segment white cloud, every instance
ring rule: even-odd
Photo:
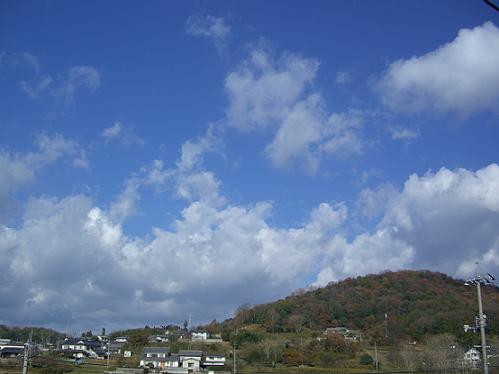
[[[31,98],[36,98],[38,97],[47,90],[48,90],[53,81],[52,77],[47,75],[42,75],[35,84],[25,81],[21,81],[21,87],[26,94]]]
[[[343,84],[347,83],[351,80],[351,76],[349,72],[347,71],[338,71],[336,75],[336,79],[335,82],[340,85]]]
[[[108,142],[112,141],[116,141],[120,142],[123,146],[134,146],[132,145],[140,146],[144,145],[144,140],[134,134],[132,128],[126,127],[120,122],[116,122],[113,126],[106,128],[102,131],[101,136]]]
[[[411,175],[400,192],[392,185],[387,184],[374,191],[366,189],[360,194],[359,207],[364,215],[371,219],[381,217],[373,233],[361,233],[350,242],[340,235],[336,235],[330,245],[330,250],[317,276],[316,285],[323,285],[331,281],[354,275],[406,268],[425,269],[440,271],[456,276],[464,277],[472,275],[476,267],[474,262],[479,261],[481,268],[494,273],[499,271],[499,176],[499,167],[496,163],[475,171],[460,169],[453,171],[443,168],[435,173],[429,172],[423,176]]]
[[[273,61],[273,57],[263,49],[253,49],[250,54],[249,59],[241,64],[238,68],[227,76],[225,86],[229,99],[229,106],[227,110],[227,114],[230,124],[244,130],[250,130],[261,127],[275,126],[286,117],[287,111],[299,100],[307,85],[311,83],[315,77],[319,65],[318,61],[311,59],[306,59],[296,55],[285,54],[277,61]]]
[[[125,182],[124,188],[116,200],[112,203],[110,208],[109,215],[110,219],[114,222],[123,222],[124,220],[137,212],[137,204],[140,198],[138,190],[140,186],[141,182],[136,177],[132,177]]]
[[[443,168],[434,174],[429,173],[421,177],[413,174],[405,184],[403,191],[395,198],[391,200],[380,226],[392,228],[395,237],[405,241],[417,249],[415,261],[418,265],[439,269],[452,274],[456,273],[462,263],[479,259],[486,252],[493,249],[499,235],[497,228],[499,224],[499,165],[492,164],[475,172],[464,169],[453,171]]]
[[[116,122],[112,127],[105,128],[101,134],[106,140],[109,140],[117,138],[120,136],[123,130],[123,126],[120,122]]]
[[[39,147],[39,152],[27,154],[27,159],[32,166],[42,166],[53,163],[63,156],[66,155],[73,155],[80,150],[79,144],[75,141],[66,139],[65,137],[59,134],[52,136],[46,134],[42,134],[37,137],[35,144]]]
[[[164,162],[161,160],[154,160],[151,165],[146,166],[141,169],[141,172],[145,175],[144,180],[145,185],[155,186],[158,190],[164,189],[163,188],[169,178],[173,176],[174,172],[173,170],[164,169]]]
[[[75,93],[82,88],[85,88],[94,93],[100,86],[100,74],[94,67],[88,66],[72,66],[62,78],[60,83],[55,92],[56,96],[61,97],[67,106],[73,102]]]
[[[40,70],[40,64],[37,57],[31,53],[25,52],[17,53],[3,52],[0,56],[0,66],[7,66],[15,68],[22,67],[27,67],[36,71]]]
[[[347,217],[346,205],[323,203],[313,210],[304,224],[293,228],[273,228],[267,221],[272,212],[272,205],[266,201],[244,206],[231,204],[220,194],[218,178],[203,168],[204,153],[216,150],[218,141],[210,130],[206,136],[185,143],[175,169],[167,169],[159,159],[142,168],[125,182],[123,190],[108,209],[98,207],[87,197],[80,195],[63,198],[30,198],[18,227],[0,226],[0,298],[8,301],[0,306],[1,315],[13,315],[12,324],[17,321],[52,320],[59,327],[64,323],[81,321],[86,325],[118,322],[121,326],[147,322],[181,321],[189,311],[202,310],[204,319],[227,316],[237,305],[283,295],[300,285],[310,272],[316,271],[328,249],[329,238],[342,226]],[[128,237],[122,230],[123,221],[137,210],[141,186],[167,186],[168,182],[187,204],[169,228],[155,228],[152,233],[141,238]],[[62,149],[61,145],[51,147],[41,140],[44,149]],[[243,295],[238,291],[242,286],[246,291]],[[33,259],[43,256],[40,262]]]
[[[0,314],[12,316],[12,323],[52,320],[59,327],[68,323],[115,327],[169,321],[182,321],[189,312],[195,311],[203,321],[226,317],[237,305],[280,297],[305,284],[315,273],[318,285],[349,276],[410,267],[435,269],[453,274],[465,273],[475,258],[492,269],[499,267],[499,166],[493,164],[475,172],[463,169],[452,171],[446,169],[409,178],[401,191],[390,185],[363,194],[365,214],[371,218],[381,217],[372,233],[364,232],[350,238],[345,235],[349,224],[348,208],[344,203],[322,203],[312,210],[303,224],[285,228],[270,225],[273,205],[266,201],[245,205],[233,205],[219,192],[220,182],[214,174],[203,167],[204,153],[216,150],[216,140],[207,136],[185,143],[175,168],[167,169],[159,159],[142,168],[125,182],[123,190],[108,208],[99,207],[88,197],[79,195],[62,198],[32,197],[27,203],[22,219],[16,227],[0,226],[0,298],[4,301],[0,307]],[[187,203],[171,224],[156,228],[142,237],[127,236],[122,226],[125,219],[138,210],[140,189],[145,186],[170,186]],[[38,142],[46,157],[37,156],[32,159],[56,160],[66,147],[61,139],[51,142],[44,138]]]
[[[252,206],[214,205],[206,199],[190,202],[170,230],[156,228],[151,239],[134,239],[124,235],[120,224],[111,218],[114,207],[108,212],[95,206],[85,196],[72,196],[64,199],[31,199],[19,229],[0,226],[1,280],[0,296],[6,301],[0,307],[3,315],[10,315],[13,323],[17,321],[32,322],[34,318],[51,318],[60,327],[69,322],[86,325],[115,323],[124,326],[145,322],[181,321],[190,310],[202,310],[204,320],[226,316],[237,305],[247,301],[255,302],[262,297],[273,297],[291,291],[308,273],[316,268],[327,238],[326,234],[342,223],[346,214],[345,207],[322,204],[312,212],[309,221],[302,227],[287,229],[271,228],[266,221],[273,207],[267,203],[258,203]],[[244,296],[237,290],[245,286]],[[15,288],[16,296],[9,293]]]
[[[378,230],[371,234],[365,233],[356,236],[352,242],[348,242],[344,236],[336,235],[329,244],[329,250],[323,268],[318,272],[317,279],[314,285],[321,286],[326,284],[331,281],[336,281],[351,276],[362,275],[380,272],[384,270],[398,270],[406,268],[412,264],[415,252],[414,248],[402,241],[392,237],[390,231],[383,230]]]
[[[390,131],[392,139],[395,140],[410,141],[420,137],[420,135],[419,131],[412,129],[404,127],[390,127],[388,130]]]
[[[321,157],[330,154],[338,156],[347,156],[360,153],[363,147],[363,142],[359,134],[363,119],[361,113],[353,110],[347,113],[334,113],[328,116],[322,97],[318,95],[312,95],[299,102],[291,109],[286,118],[279,128],[272,142],[266,147],[265,152],[275,167],[283,167],[288,166],[294,162],[301,163],[305,170],[315,172],[318,168]]]
[[[73,166],[77,167],[82,169],[89,170],[90,166],[90,162],[88,158],[87,154],[84,150],[80,150],[79,154],[73,161]]]
[[[357,203],[357,208],[363,216],[371,219],[379,216],[385,213],[389,202],[399,194],[394,184],[386,183],[380,186],[375,190],[368,188],[363,189],[360,193]]]
[[[35,77],[30,80],[24,80],[20,82],[20,87],[29,98],[37,98],[46,93],[50,94],[61,99],[65,105],[70,105],[74,100],[75,95],[78,90],[86,89],[93,93],[99,88],[101,79],[99,72],[93,66],[83,66],[77,65],[70,68],[65,72],[56,76],[56,78],[49,74],[40,72],[41,67],[36,56],[28,53],[4,53],[0,55],[0,68],[4,65],[12,67],[29,67],[36,72]]]
[[[360,135],[363,119],[362,113],[357,110],[350,110],[344,113],[328,113],[323,97],[317,92],[309,92],[316,75],[319,64],[316,60],[304,58],[296,55],[285,54],[277,61],[265,50],[260,48],[252,50],[248,59],[226,77],[225,87],[229,97],[229,106],[227,110],[227,117],[229,124],[245,131],[267,128],[276,133],[273,140],[265,149],[265,153],[275,167],[286,167],[297,163],[310,172],[316,172],[322,157],[326,155],[345,156],[360,153],[364,145]]]
[[[392,110],[409,113],[434,110],[442,112],[453,112],[463,116],[467,116],[479,112],[489,112],[498,113],[499,103],[499,49],[499,30],[492,22],[488,22],[472,29],[461,29],[454,40],[425,55],[412,57],[406,60],[402,59],[391,63],[378,85],[383,100]]]
[[[42,134],[36,139],[35,144],[38,149],[34,152],[18,153],[14,153],[4,150],[0,150],[0,185],[0,222],[8,220],[10,215],[16,213],[15,193],[19,190],[31,184],[40,172],[50,165],[55,163],[59,160],[65,158],[74,158],[73,165],[80,167],[86,166],[88,169],[88,159],[86,165],[82,165],[82,156],[86,156],[85,152],[77,142],[65,138],[61,135],[48,136],[47,134]]]
[[[223,18],[214,17],[210,15],[203,16],[197,15],[193,15],[188,18],[185,26],[187,34],[206,37],[212,40],[219,51],[222,51],[226,47],[227,41],[231,31],[230,27]]]
[[[0,185],[0,191],[7,192],[11,192],[15,191],[21,187],[31,183],[34,179],[36,174],[43,168],[55,162],[64,156],[72,156],[81,151],[80,146],[76,141],[65,139],[62,135],[58,134],[51,137],[46,134],[42,134],[34,141],[39,151],[33,152],[28,152],[23,154],[0,151],[0,174],[2,182]]]

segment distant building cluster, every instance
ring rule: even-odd
[[[337,335],[342,336],[345,340],[353,342],[358,342],[362,341],[362,335],[361,331],[357,330],[351,330],[345,327],[330,327],[325,329],[324,334],[327,338],[327,336]]]
[[[186,374],[198,372],[202,369],[207,369],[215,367],[223,367],[225,364],[225,358],[223,355],[213,354],[204,354],[204,352],[199,350],[181,350],[177,353],[172,353],[168,347],[147,347],[144,348],[140,362],[140,367],[148,367],[158,369],[167,374]]]

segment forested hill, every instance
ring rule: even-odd
[[[386,325],[389,339],[394,340],[410,338],[419,340],[428,335],[443,333],[451,333],[464,339],[463,324],[474,324],[474,316],[478,314],[477,305],[476,287],[465,287],[462,280],[457,280],[441,273],[426,271],[398,271],[347,279],[339,282],[331,283],[325,287],[306,291],[299,291],[284,299],[272,303],[239,308],[234,318],[222,323],[225,330],[252,324],[260,325],[270,332],[298,332],[303,329],[321,331],[328,327],[344,326],[350,329],[361,329],[365,335],[382,339],[385,335],[385,312],[387,316]],[[484,313],[488,315],[490,332],[495,334],[499,333],[499,291],[495,286],[483,287]]]
[[[56,343],[60,339],[64,337],[64,335],[54,330],[41,327],[8,327],[4,325],[0,325],[0,338],[5,339],[9,339],[15,342],[26,342],[31,334],[33,342],[40,343]]]

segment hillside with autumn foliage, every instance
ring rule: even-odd
[[[324,287],[307,290],[300,290],[285,298],[276,302],[249,307],[245,306],[239,308],[234,317],[222,323],[222,329],[228,332],[244,326],[259,325],[268,332],[281,333],[298,333],[302,330],[321,331],[328,327],[344,326],[350,329],[361,330],[365,336],[379,341],[407,339],[421,340],[430,335],[449,333],[466,342],[468,335],[463,332],[463,324],[474,324],[474,318],[477,313],[477,303],[476,288],[464,286],[464,282],[441,273],[426,271],[398,271],[352,278],[331,283]],[[490,333],[495,334],[499,333],[499,290],[495,286],[482,287],[484,312],[488,317]],[[389,338],[385,338],[385,313],[386,315],[386,331]]]

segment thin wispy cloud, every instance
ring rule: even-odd
[[[89,66],[76,65],[62,73],[56,74],[51,74],[45,71],[39,62],[37,57],[29,53],[8,53],[4,52],[0,57],[0,67],[5,66],[12,68],[28,67],[33,71],[30,75],[29,79],[24,79],[19,82],[19,86],[28,97],[33,99],[41,97],[45,95],[49,95],[61,100],[64,106],[70,106],[73,102],[77,92],[87,90],[90,92],[96,92],[100,86],[101,79],[100,74],[95,67]]]
[[[31,98],[36,98],[48,90],[53,82],[52,76],[43,75],[38,79],[33,82],[25,81],[21,81],[21,87],[26,94]]]
[[[54,92],[56,96],[61,98],[66,105],[69,105],[73,102],[76,92],[82,89],[86,89],[91,92],[95,92],[99,88],[101,79],[98,71],[94,67],[88,66],[72,66],[62,77],[58,85]]]
[[[335,82],[340,85],[348,83],[351,79],[351,74],[347,71],[338,71],[336,75],[336,79]]]
[[[128,147],[133,146],[140,146],[144,145],[144,140],[133,133],[133,129],[124,125],[120,122],[116,122],[114,125],[104,129],[101,133],[101,135],[105,140],[107,142],[111,142],[116,141],[123,145]]]
[[[84,164],[82,158],[86,159],[86,155],[85,151],[78,142],[66,138],[60,134],[50,135],[43,133],[36,138],[35,144],[36,151],[21,152],[14,153],[4,150],[0,150],[0,177],[3,182],[0,186],[0,211],[2,202],[8,202],[15,192],[32,184],[36,179],[39,174],[49,166],[64,158],[72,159],[74,166],[80,167],[85,166],[87,169],[89,165],[88,158]]]
[[[13,68],[21,68],[19,67],[29,68],[35,71],[39,71],[41,67],[38,58],[34,55],[30,53],[26,52],[6,52],[6,51],[0,54],[0,67],[5,66]]]
[[[218,51],[221,52],[226,48],[231,31],[230,27],[225,19],[221,17],[216,17],[209,15],[192,15],[187,20],[185,26],[186,32],[191,35],[205,37],[211,40],[215,45]]]
[[[410,141],[416,139],[420,137],[420,133],[417,129],[413,129],[405,127],[389,127],[388,129],[391,134],[391,138],[394,140]]]

